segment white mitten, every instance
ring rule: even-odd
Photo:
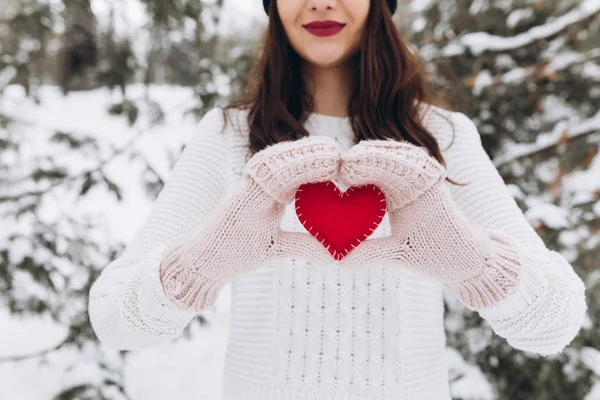
[[[381,188],[388,200],[388,211],[392,233],[390,237],[363,242],[342,260],[342,265],[359,266],[372,262],[392,261],[412,268],[432,278],[441,280],[456,289],[464,303],[471,309],[481,309],[493,305],[515,291],[522,268],[520,246],[508,235],[472,223],[454,201],[444,183],[447,173],[446,169],[424,149],[410,143],[391,140],[366,140],[356,145],[346,154],[341,154],[340,179],[350,186],[374,184]]]
[[[286,204],[291,202],[298,187],[304,183],[328,181],[337,177],[341,150],[333,139],[323,136],[312,136],[297,140],[280,142],[257,152],[246,164],[242,181],[228,192],[211,218],[193,229],[184,237],[169,247],[160,268],[160,276],[166,294],[177,304],[184,308],[198,310],[206,309],[216,301],[220,289],[236,276],[251,270],[271,259],[299,256],[323,263],[334,261],[332,257],[317,239],[307,233],[283,232],[279,226]]]

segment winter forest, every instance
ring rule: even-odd
[[[229,288],[224,289],[216,305],[191,323],[182,337],[146,351],[115,351],[102,347],[93,333],[86,310],[89,288],[102,269],[117,256],[144,220],[171,169],[204,113],[212,107],[228,104],[244,86],[261,36],[268,22],[260,0],[0,0],[0,400],[163,400],[218,400],[228,330]],[[526,216],[549,247],[563,254],[586,284],[588,309],[585,325],[567,349],[546,357],[512,348],[483,319],[450,296],[445,296],[445,320],[452,397],[460,400],[520,399],[561,400],[599,400],[600,396],[600,0],[404,0],[393,17],[398,27],[429,63],[436,88],[456,110],[466,113],[477,125],[485,148]]]

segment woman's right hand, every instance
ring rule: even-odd
[[[298,140],[280,142],[267,147],[253,155],[244,168],[243,178],[222,200],[215,214],[203,224],[193,229],[183,238],[169,248],[160,267],[160,275],[165,291],[170,298],[182,307],[199,311],[205,309],[214,303],[221,288],[236,276],[254,269],[266,261],[272,259],[291,257],[303,257],[321,263],[334,261],[333,257],[317,239],[307,233],[284,232],[279,228],[286,204],[291,203],[299,186],[305,183],[329,181],[337,177],[340,161],[340,149],[333,139],[323,136],[310,136]]]

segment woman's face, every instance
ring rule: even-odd
[[[317,66],[330,67],[342,63],[352,57],[358,49],[368,14],[371,0],[277,0],[278,11],[288,38],[292,46],[299,55],[307,61]],[[343,28],[334,35],[326,36],[317,36],[303,26],[314,21],[326,21],[326,20],[338,22],[344,24]]]

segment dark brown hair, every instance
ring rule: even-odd
[[[424,62],[417,52],[413,53],[395,25],[385,0],[373,0],[366,20],[365,33],[361,39],[359,51],[352,57],[357,69],[357,84],[352,94],[348,107],[348,112],[355,136],[354,144],[365,139],[382,139],[390,138],[409,142],[427,149],[442,165],[446,165],[436,139],[423,125],[420,119],[424,105],[451,108],[440,98],[434,97],[425,80]],[[313,107],[301,70],[302,59],[290,44],[278,13],[276,0],[269,3],[269,24],[262,42],[248,85],[241,97],[223,108],[225,122],[227,118],[226,110],[231,108],[248,109],[249,149],[252,155],[270,145],[287,140],[296,140],[310,135],[303,126]],[[448,181],[457,184],[448,177]]]

